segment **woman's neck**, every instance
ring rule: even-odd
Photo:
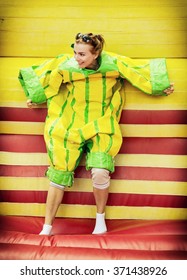
[[[88,69],[93,70],[97,70],[99,67],[100,66],[98,60],[96,60],[98,59],[94,60],[92,64],[85,68]]]

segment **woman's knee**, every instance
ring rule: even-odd
[[[107,169],[97,168],[92,168],[91,171],[93,187],[97,188],[98,189],[105,189],[109,187],[110,183],[110,178],[109,173],[110,173]]]

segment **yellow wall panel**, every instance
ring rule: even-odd
[[[101,1],[97,0],[92,3],[83,0],[77,1],[62,1],[56,0],[52,2],[43,0],[37,1],[24,1],[2,0],[0,5],[1,25],[0,29],[1,41],[0,52],[2,56],[44,56],[49,57],[60,53],[69,51],[69,47],[73,40],[77,32],[91,32],[103,34],[107,43],[106,48],[111,51],[127,55],[133,57],[186,57],[186,30],[187,26],[186,22],[187,10],[187,6],[186,1],[172,1],[167,0],[163,1],[159,0],[151,2],[137,0],[135,1],[128,0],[124,1],[120,0],[114,1]]]

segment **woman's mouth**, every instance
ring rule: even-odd
[[[79,67],[82,67],[84,63],[85,62],[78,62]]]

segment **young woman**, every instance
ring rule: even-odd
[[[154,59],[137,64],[131,58],[110,53],[103,52],[104,40],[101,35],[95,35],[91,33],[85,34],[77,33],[73,46],[74,56],[66,54],[60,55],[53,59],[46,61],[42,65],[21,69],[19,78],[22,85],[28,98],[27,104],[30,109],[37,104],[47,101],[48,113],[46,120],[44,135],[50,162],[50,166],[47,172],[50,183],[47,199],[45,221],[43,228],[39,235],[50,235],[52,230],[52,225],[58,208],[62,201],[64,193],[65,187],[71,187],[73,183],[73,174],[80,161],[82,154],[86,152],[86,169],[91,171],[93,189],[96,205],[96,221],[93,234],[101,234],[106,232],[107,228],[105,222],[105,208],[108,197],[108,191],[110,183],[110,173],[114,171],[114,158],[119,151],[122,143],[122,137],[119,124],[120,117],[124,103],[124,80],[126,79],[136,87],[148,94],[157,95],[167,95],[173,92],[174,89],[168,78],[165,59]]]

